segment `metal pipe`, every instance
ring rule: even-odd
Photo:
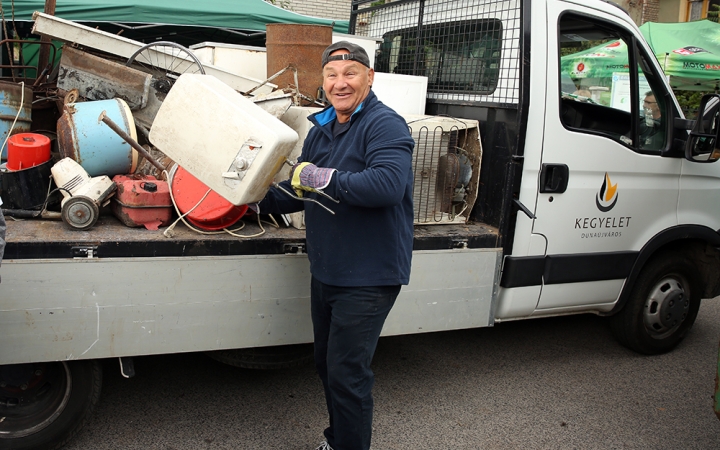
[[[42,72],[46,74],[51,64],[54,64],[54,58],[52,62],[48,61],[50,56],[49,50],[45,45],[41,45],[38,55],[38,72],[42,71]],[[47,14],[54,15],[56,8],[56,0],[46,0],[45,3],[44,12]],[[46,36],[42,36],[40,41],[43,43],[51,43],[51,39]],[[37,80],[41,79],[42,75],[37,75]]]
[[[278,189],[290,197],[296,200],[315,203],[326,210],[335,216],[335,212],[320,202],[314,199],[307,197],[300,197],[296,196],[289,192],[277,183],[273,182],[272,186]]]
[[[284,73],[289,70],[291,70],[295,73],[296,83],[296,89],[297,87],[297,70],[293,65],[289,65],[268,78],[260,84],[245,92],[246,95],[250,95],[254,91],[270,82]]]
[[[4,216],[10,217],[30,219],[37,218],[55,220],[61,220],[61,213],[57,212],[49,211],[45,210],[39,211],[30,210],[8,209],[1,209]]]
[[[158,162],[136,141],[116,124],[107,116],[104,110],[100,115],[98,119],[99,123],[101,121],[111,128],[118,135],[129,144],[158,169],[161,173],[167,169]]]

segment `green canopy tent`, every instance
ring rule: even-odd
[[[680,90],[696,90],[707,91],[718,90],[720,82],[720,24],[707,20],[679,23],[658,23],[648,22],[639,27],[659,61],[670,81],[672,88]]]
[[[578,52],[565,56],[561,58],[561,71],[564,76],[568,76],[574,80],[604,78],[608,78],[615,72],[629,72],[628,57],[628,48],[624,41],[619,40],[615,40]]]
[[[645,23],[640,29],[650,46],[674,89],[704,91],[718,90],[720,83],[720,24],[705,20],[692,22],[678,23]],[[614,73],[629,72],[628,61],[628,50],[625,42],[617,40],[605,43],[561,58],[561,69],[563,76],[576,80],[610,78]]]
[[[276,23],[331,25],[335,32],[347,33],[349,21],[336,21],[302,15],[277,7],[262,0],[214,0],[210,1],[184,0],[57,0],[55,15],[60,18],[75,21],[144,42],[150,42],[161,39],[172,40],[186,46],[209,40],[220,42],[254,45],[264,45],[265,24]],[[20,27],[19,36],[27,35],[32,25],[32,14],[36,11],[44,11],[45,0],[7,0],[1,3],[8,30]]]
[[[627,111],[631,111],[628,53],[627,45],[621,40],[613,40],[588,49],[561,57],[561,66],[562,88],[564,95],[590,97],[593,101]],[[642,89],[647,88],[647,83],[643,83]]]

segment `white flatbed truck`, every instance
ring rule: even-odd
[[[582,313],[606,314],[620,343],[648,355],[672,350],[692,327],[701,299],[716,296],[720,287],[720,166],[716,162],[718,98],[708,98],[700,114],[703,119],[691,132],[660,67],[636,26],[622,9],[600,0],[410,0],[378,5],[354,0],[351,24],[355,33],[381,38],[375,70],[428,77],[427,114],[478,120],[483,151],[478,194],[468,223],[416,226],[411,283],[403,289],[383,331],[384,336],[489,326],[502,321]],[[73,436],[90,415],[101,390],[100,358],[119,358],[125,371],[132,356],[184,352],[210,352],[219,359],[246,367],[283,367],[304,359],[312,337],[309,310],[309,266],[304,251],[304,232],[293,228],[275,229],[258,238],[238,239],[228,235],[201,236],[179,227],[174,237],[122,226],[113,217],[102,217],[94,228],[81,232],[68,230],[59,222],[9,220],[0,296],[0,448],[57,448]],[[577,65],[569,74],[561,58],[595,44],[624,43],[629,61],[621,87],[613,70],[587,78]],[[652,148],[642,137],[642,97],[646,88],[652,91],[664,115],[654,126],[661,135]],[[573,94],[587,82],[595,89],[593,99]],[[625,89],[627,102],[615,102],[608,94]]]

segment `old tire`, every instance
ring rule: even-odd
[[[0,366],[0,417],[4,418],[0,423],[0,448],[10,450],[40,450],[57,449],[63,446],[80,430],[90,417],[99,399],[102,381],[101,367],[97,361],[59,362],[35,363]]]
[[[620,312],[610,318],[611,329],[617,340],[623,345],[641,354],[660,354],[671,350],[681,342],[694,323],[700,306],[702,283],[695,265],[683,254],[664,254],[650,261],[640,272],[627,303]]]
[[[297,344],[295,345],[289,345],[254,348],[242,349],[222,350],[207,352],[208,356],[220,362],[233,366],[242,368],[267,370],[293,368],[307,364],[313,360],[313,344]]]

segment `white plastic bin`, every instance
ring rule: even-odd
[[[298,140],[298,133],[213,76],[196,74],[184,74],[179,77],[160,108],[150,131],[150,142],[205,184],[233,204],[240,205],[261,200]]]

